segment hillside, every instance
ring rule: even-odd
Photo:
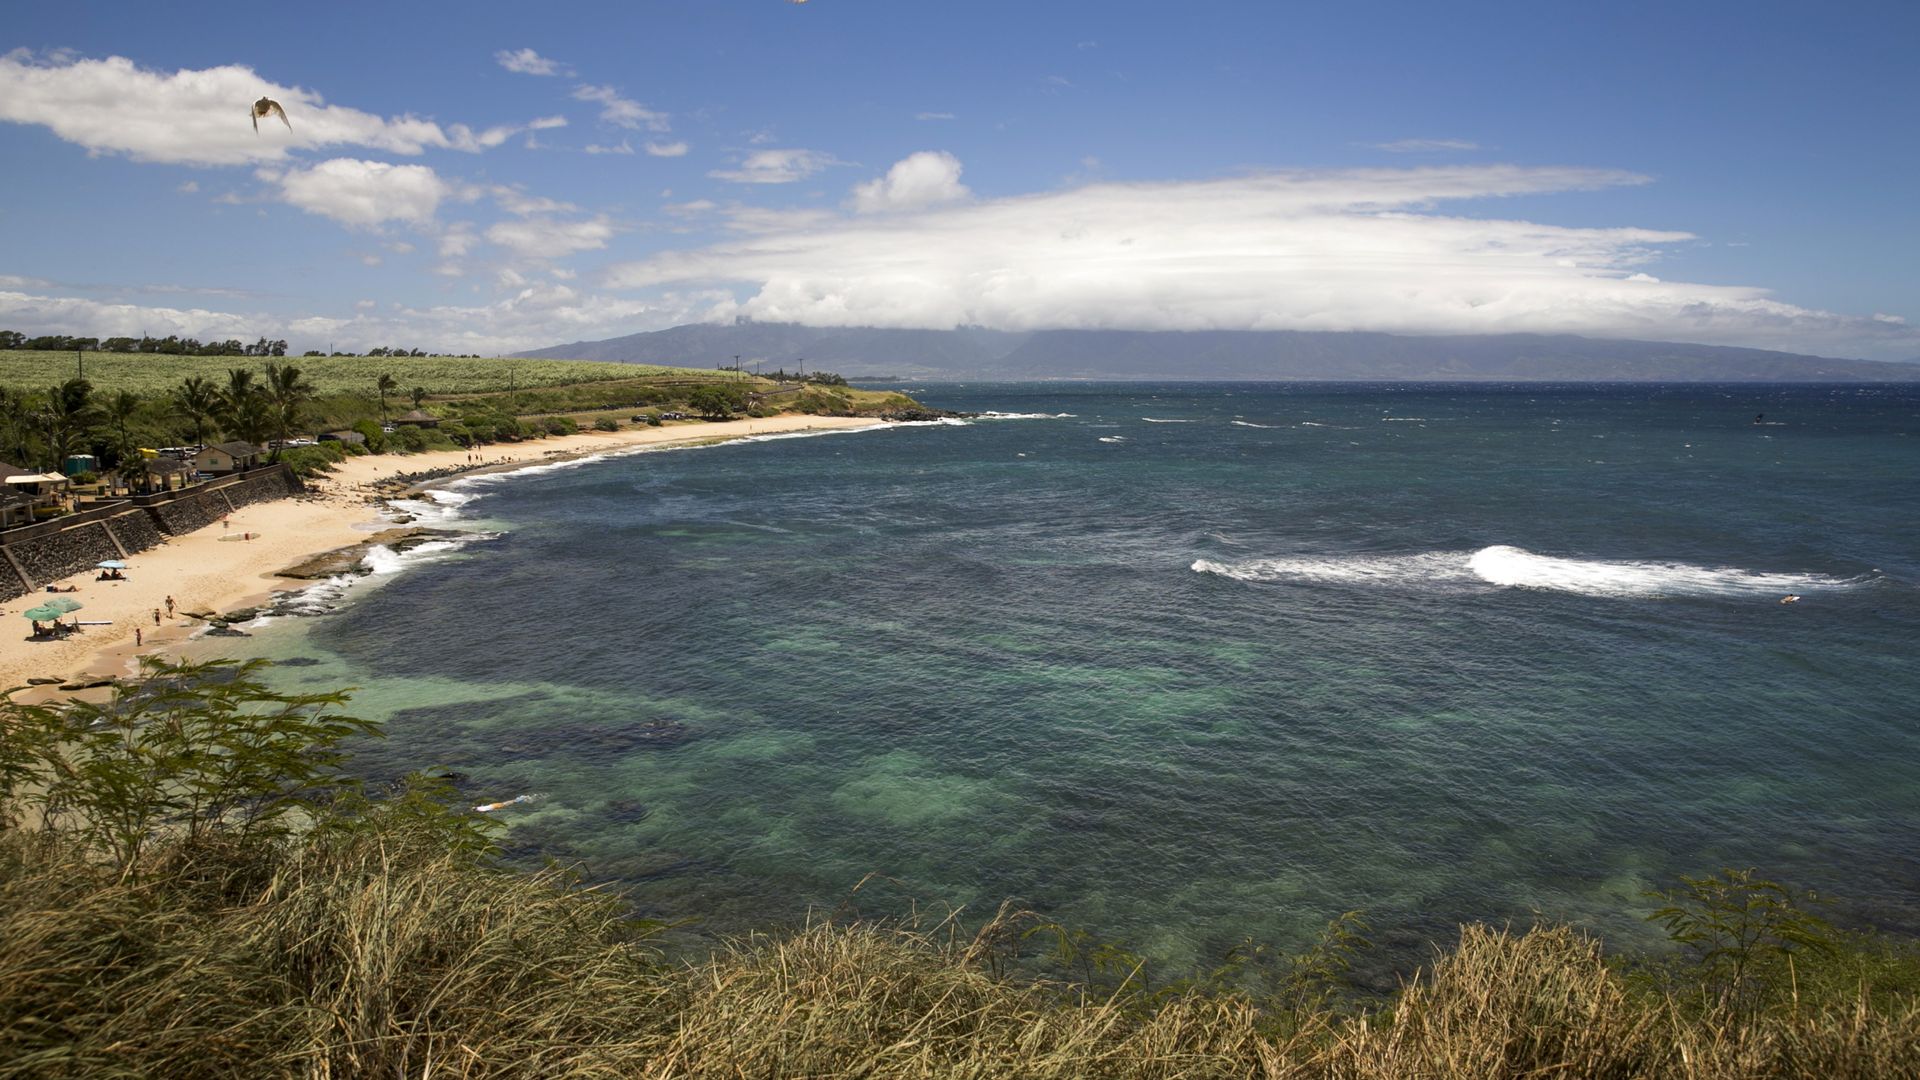
[[[882,374],[913,378],[1322,380],[1920,382],[1920,365],[1829,358],[1769,350],[1666,342],[1594,339],[1568,335],[1427,336],[1360,333],[1202,331],[1174,332],[1059,330],[1017,334],[968,327],[945,331],[872,328],[819,328],[785,324],[686,325],[594,342],[577,342],[521,354],[525,357],[564,358],[711,367],[735,362],[783,365],[802,359],[812,368],[854,376]]]

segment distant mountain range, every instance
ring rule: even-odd
[[[593,342],[578,342],[516,354],[528,358],[582,359],[703,367],[754,365],[832,371],[851,377],[887,375],[905,379],[1176,379],[1239,380],[1920,382],[1920,364],[1837,359],[1758,349],[1536,334],[1425,336],[1359,332],[1233,331],[1182,332],[1057,330],[1021,333],[972,328],[941,330],[811,327],[794,324],[741,322],[733,324],[693,324]]]

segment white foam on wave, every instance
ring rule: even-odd
[[[1145,422],[1153,423],[1176,424],[1194,423],[1195,421],[1188,419],[1168,419],[1148,417],[1140,417]]]
[[[1126,440],[1124,436],[1101,436],[1097,441],[1101,443],[1114,444],[1125,442]]]
[[[1250,560],[1234,563],[1223,563],[1205,559],[1197,560],[1191,565],[1191,570],[1249,582],[1296,582],[1400,584],[1412,582],[1468,581],[1469,576],[1463,555],[1452,553],[1428,553],[1419,555],[1343,556],[1307,556]]]
[[[1871,581],[1871,577],[1843,578],[1822,574],[1760,572],[1730,567],[1709,567],[1675,562],[1586,560],[1543,556],[1516,547],[1496,545],[1472,553],[1467,565],[1478,578],[1499,586],[1574,592],[1586,595],[1632,597],[1701,596],[1778,598],[1782,595],[1851,588]]]
[[[1260,429],[1274,429],[1278,425],[1267,425],[1241,420],[1230,420],[1231,425]]]
[[[1603,560],[1543,556],[1509,545],[1497,545],[1470,552],[1433,552],[1405,555],[1300,556],[1225,563],[1204,559],[1194,561],[1190,569],[1236,580],[1264,583],[1350,583],[1422,588],[1526,588],[1616,598],[1712,597],[1776,600],[1785,594],[1811,594],[1852,589],[1875,581],[1873,574],[1850,578],[1814,573],[1769,573],[1729,567],[1710,567],[1676,562]]]
[[[1066,413],[1031,413],[986,411],[979,414],[979,419],[1008,420],[1066,419],[1076,417],[1076,414]]]

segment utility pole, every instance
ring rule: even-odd
[[[802,357],[798,359],[798,364],[800,381],[804,382],[805,359]]]
[[[82,348],[76,347],[77,376],[84,382],[84,354]]]
[[[733,368],[738,376],[740,374],[741,366],[741,354],[734,354],[735,363]]]

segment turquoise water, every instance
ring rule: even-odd
[[[440,510],[477,534],[467,545],[392,561],[373,584],[315,594],[322,618],[278,620],[248,643],[303,684],[359,686],[358,709],[390,724],[362,765],[380,776],[435,764],[458,771],[473,802],[540,795],[501,813],[515,857],[577,860],[652,911],[719,933],[785,922],[840,904],[868,873],[891,879],[857,894],[866,912],[945,902],[985,912],[1007,898],[1184,967],[1251,937],[1294,947],[1335,913],[1365,908],[1392,956],[1415,957],[1462,919],[1572,918],[1626,944],[1648,941],[1642,891],[1732,864],[1847,897],[1849,919],[1920,931],[1920,709],[1920,388],[1478,388],[1030,384],[913,387],[928,404],[1028,416],[641,454],[456,485]]]

